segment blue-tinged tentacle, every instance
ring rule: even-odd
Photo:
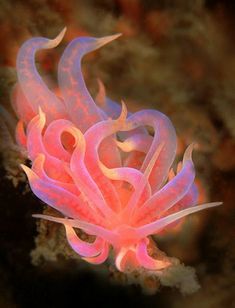
[[[182,210],[178,212],[159,219],[151,223],[142,226],[137,229],[136,230],[138,236],[143,238],[152,234],[155,234],[167,226],[180,219],[186,216],[197,212],[202,210],[221,205],[223,203],[221,202],[210,202],[212,203],[207,203],[200,205],[195,206]]]
[[[136,216],[136,220],[137,224],[142,224],[147,223],[154,220],[165,212],[184,197],[187,193],[191,187],[194,181],[195,177],[195,172],[191,156],[193,148],[193,144],[186,149],[183,162],[183,166],[180,172],[170,181],[162,188],[154,194],[153,194],[151,198],[146,201],[141,208],[137,211]]]
[[[77,196],[65,189],[56,185],[51,181],[42,179],[34,172],[31,169],[24,165],[21,166],[27,175],[31,188],[34,194],[41,200],[50,206],[54,208],[62,213],[66,216],[69,217],[85,219],[94,223],[100,223],[101,221],[100,217],[88,207],[86,202],[81,198]],[[67,204],[71,205],[68,208]]]
[[[42,49],[50,49],[55,47],[59,44],[63,37],[66,30],[65,28],[56,38],[51,40],[43,37],[38,37],[30,39],[25,42],[20,49],[18,53],[17,60],[17,73],[20,87],[22,90],[24,95],[35,113],[37,114],[38,110],[38,107],[41,107],[43,111],[47,113],[47,121],[50,122],[55,119],[62,118],[65,113],[65,109],[62,101],[51,91],[49,89],[40,76],[36,68],[35,61],[35,56],[36,52]]]
[[[95,100],[101,112],[104,116],[104,119],[111,118],[113,119],[118,117],[120,115],[122,107],[121,104],[118,103],[106,96],[106,92],[105,87],[103,83],[100,79],[98,79],[98,83],[99,89]],[[148,135],[147,130],[143,127],[138,127],[129,132],[118,132],[118,137],[122,140],[128,138],[134,134],[143,134]],[[133,114],[131,112],[127,112],[127,117],[129,117]]]
[[[154,136],[153,141],[141,167],[141,171],[144,172],[148,165],[154,153],[161,143],[164,142],[164,146],[156,162],[149,179],[153,192],[157,191],[162,185],[166,179],[170,167],[173,162],[176,152],[176,135],[175,130],[169,118],[160,112],[155,110],[144,110],[135,113],[127,120],[131,122],[136,122],[140,124],[148,126],[152,126],[154,130]]]
[[[58,79],[60,88],[69,114],[71,119],[79,128],[83,132],[84,132],[95,123],[102,119],[98,108],[94,102],[87,89],[82,75],[81,66],[81,60],[84,55],[99,48],[120,36],[120,34],[100,38],[82,37],[74,39],[65,50],[59,63],[58,70]]]
[[[81,70],[81,60],[84,55],[92,51],[97,49],[120,36],[120,34],[99,38],[81,37],[73,40],[64,51],[58,66],[58,78],[59,84],[66,106],[70,118],[73,122],[83,133],[94,124],[104,119],[105,115],[96,105],[89,93],[86,87]],[[112,139],[107,139],[101,146],[102,156],[105,160],[110,162],[110,166],[120,165],[120,161],[119,152],[116,145]]]
[[[87,242],[80,239],[72,227],[66,224],[64,224],[64,225],[66,232],[66,236],[70,246],[76,253],[83,257],[87,257],[90,258],[95,257],[99,255],[103,249],[105,242],[102,238],[98,237],[96,237],[95,241],[92,243]]]

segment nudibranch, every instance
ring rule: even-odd
[[[31,38],[24,43],[18,52],[17,61],[18,82],[13,91],[13,105],[19,119],[16,131],[17,142],[32,163],[31,168],[22,165],[34,194],[41,200],[62,214],[57,217],[37,214],[33,217],[42,218],[63,225],[69,245],[82,259],[94,264],[103,263],[109,256],[111,250],[117,270],[124,271],[137,268],[142,268],[153,271],[160,271],[172,265],[169,258],[153,257],[148,250],[154,243],[150,237],[178,223],[180,219],[190,214],[221,204],[216,202],[197,205],[197,189],[194,182],[195,172],[192,157],[193,144],[187,148],[177,171],[173,171],[172,165],[176,154],[176,135],[173,125],[167,116],[156,110],[143,110],[132,114],[128,112],[124,103],[119,104],[106,97],[104,86],[99,81],[99,92],[95,101],[90,95],[85,85],[81,70],[82,57],[117,38],[119,34],[101,38],[81,37],[74,39],[66,48],[58,65],[58,83],[60,95],[48,87],[38,73],[35,63],[35,55],[39,50],[54,48],[60,43],[65,33],[65,29],[53,40],[41,37]],[[76,228],[95,238],[93,242],[83,240],[76,234]],[[151,126],[153,133],[148,130]]]

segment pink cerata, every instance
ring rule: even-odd
[[[128,113],[124,102],[120,105],[107,98],[102,83],[95,103],[85,85],[81,70],[81,60],[84,55],[119,37],[119,34],[101,38],[81,37],[74,39],[65,50],[58,65],[58,80],[60,97],[50,90],[40,76],[35,65],[35,53],[40,50],[54,48],[59,44],[65,34],[65,28],[54,40],[38,37],[27,40],[19,50],[17,61],[18,84],[14,87],[13,96],[14,108],[19,118],[16,133],[17,142],[24,150],[32,163],[32,168],[21,165],[27,175],[32,190],[37,197],[61,213],[60,218],[39,214],[33,216],[63,224],[69,244],[76,253],[88,262],[95,264],[103,263],[108,257],[111,249],[117,269],[124,272],[129,268],[144,268],[153,271],[160,271],[171,265],[170,259],[162,257],[154,258],[149,254],[150,237],[173,225],[182,218],[192,213],[221,204],[216,202],[197,205],[197,189],[194,183],[195,173],[192,158],[193,144],[186,149],[182,163],[175,174],[171,167],[176,154],[176,135],[174,127],[168,117],[156,110],[143,110],[133,114]],[[77,228],[88,234],[95,236],[94,242],[82,241],[76,233]],[[154,134],[150,134],[148,127],[152,127]]]

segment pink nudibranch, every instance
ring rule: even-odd
[[[21,165],[27,175],[33,193],[40,199],[61,213],[64,217],[55,217],[43,215],[33,215],[36,217],[46,219],[64,225],[68,242],[74,251],[88,262],[95,264],[103,263],[107,258],[112,247],[116,266],[122,272],[129,266],[159,271],[171,265],[169,259],[155,258],[149,255],[150,236],[170,227],[184,217],[192,213],[222,204],[218,202],[197,205],[197,190],[194,183],[195,173],[192,158],[193,145],[189,146],[185,152],[181,168],[175,175],[171,168],[176,154],[176,136],[174,128],[169,118],[157,110],[143,110],[132,114],[128,113],[125,104],[120,105],[107,98],[103,85],[99,82],[100,89],[95,103],[85,85],[81,70],[81,60],[83,56],[117,38],[119,34],[101,38],[81,37],[74,39],[65,50],[58,66],[58,79],[61,97],[57,96],[45,83],[38,73],[35,63],[35,53],[40,50],[56,47],[64,37],[65,29],[53,40],[41,37],[28,39],[19,50],[17,61],[18,82],[13,91],[13,105],[19,119],[16,131],[17,142],[26,152],[28,157],[32,162],[32,168]],[[79,238],[75,231],[76,227],[96,239],[91,243]],[[152,126],[155,135],[149,134],[146,126]]]

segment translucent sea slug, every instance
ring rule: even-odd
[[[101,83],[96,105],[86,88],[81,71],[81,59],[86,54],[117,38],[119,34],[102,38],[82,37],[74,39],[65,50],[58,66],[58,78],[60,97],[50,90],[39,75],[35,65],[35,54],[38,50],[56,47],[63,38],[65,29],[53,40],[40,37],[30,39],[20,48],[17,59],[18,84],[14,88],[13,95],[14,107],[19,118],[16,135],[17,141],[27,154],[32,163],[32,167],[22,166],[28,178],[32,190],[37,197],[61,213],[60,217],[41,215],[33,216],[64,224],[68,242],[74,251],[88,262],[96,264],[103,263],[108,257],[111,250],[117,269],[123,272],[130,268],[143,268],[153,271],[160,271],[171,265],[170,259],[162,256],[154,257],[149,253],[149,246],[154,244],[150,240],[151,236],[175,224],[183,217],[207,208],[219,205],[219,202],[197,205],[197,190],[194,183],[195,173],[192,158],[192,144],[186,149],[182,163],[175,174],[171,168],[176,152],[176,134],[171,122],[165,115],[155,110],[143,110],[132,114],[128,113],[125,104],[120,105],[105,97],[105,92]],[[76,228],[95,237],[94,242],[86,242],[77,236]],[[154,134],[149,133],[148,127],[152,127]]]

